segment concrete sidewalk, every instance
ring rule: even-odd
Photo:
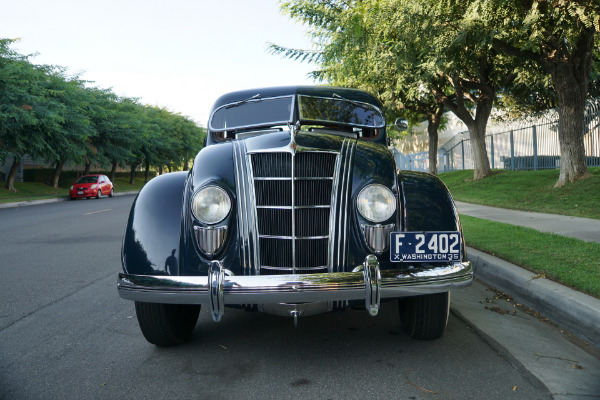
[[[522,303],[530,307],[600,348],[600,300],[538,276],[531,272],[485,253],[468,247],[467,254],[474,267],[475,275],[488,284],[510,295]],[[544,232],[550,232],[587,241],[600,243],[600,220],[519,211],[483,206],[460,202],[455,202],[460,214],[532,228]]]
[[[529,212],[491,207],[456,201],[456,205],[460,214],[521,226],[532,228],[544,232],[554,233],[586,241],[600,243],[600,220],[533,212]]]

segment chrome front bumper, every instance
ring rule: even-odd
[[[294,275],[227,276],[219,261],[213,261],[210,267],[208,276],[162,276],[119,274],[118,287],[119,295],[125,299],[143,302],[181,304],[205,304],[209,306],[213,320],[219,321],[223,315],[225,304],[257,304],[314,302],[318,301],[365,300],[366,308],[372,316],[377,314],[381,298],[403,297],[441,292],[467,286],[472,282],[473,272],[470,262],[458,262],[431,268],[410,267],[402,271],[394,270],[380,270],[377,258],[373,255],[368,255],[363,264],[352,272]]]

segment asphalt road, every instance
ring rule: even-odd
[[[297,329],[291,319],[227,309],[223,321],[217,324],[203,311],[191,342],[176,348],[157,348],[147,343],[139,331],[132,302],[119,299],[116,288],[116,277],[120,269],[120,251],[122,236],[133,195],[0,210],[0,399],[292,399],[432,399],[532,399],[551,398],[549,391],[509,353],[452,314],[442,339],[430,342],[412,340],[402,333],[395,303],[384,303],[378,317],[372,318],[363,310],[350,310],[300,319]]]

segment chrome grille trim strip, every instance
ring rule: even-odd
[[[336,163],[334,169],[334,173],[332,185],[332,189],[329,228],[328,258],[328,271],[331,272],[337,271],[337,264],[333,262],[335,258],[336,228],[336,218],[338,211],[337,202],[338,204],[338,193],[341,164],[346,144],[346,140],[344,140],[340,151],[336,158]]]
[[[296,237],[295,204],[295,147],[294,138],[292,135],[291,145],[290,143],[291,153],[291,211],[291,242],[292,248],[291,252],[292,264],[292,273],[296,274]],[[295,127],[290,130],[295,133]]]
[[[323,265],[325,266],[307,267],[299,267],[295,270],[300,271],[311,271],[327,269],[327,266]],[[264,266],[264,265],[260,267],[264,269],[265,269],[281,271],[289,271],[289,268],[284,267],[280,267]]]
[[[233,144],[238,213],[238,229],[240,248],[240,257],[242,269],[244,275],[253,275],[258,268],[259,262],[258,257],[259,253],[258,232],[255,202],[254,187],[252,183],[252,175],[251,164],[246,153],[246,148],[244,140],[234,140]]]
[[[319,236],[295,236],[295,239],[299,240],[310,239],[327,239],[330,237],[327,235],[323,235]],[[281,239],[285,239],[289,240],[294,238],[291,236],[269,235],[268,235],[261,234],[258,236],[262,238]]]
[[[328,205],[314,205],[310,206],[296,206],[295,208],[296,210],[301,209],[309,209],[324,208],[328,209],[331,207]],[[293,208],[290,206],[258,206],[255,208],[260,209],[283,209],[290,210]]]
[[[292,179],[291,177],[254,177],[255,182],[256,181],[288,181]],[[299,181],[304,181],[325,180],[331,180],[334,178],[330,177],[295,177],[294,180]]]
[[[336,163],[332,194],[332,203],[330,217],[330,235],[329,256],[330,272],[343,272],[343,268],[346,262],[348,243],[348,224],[350,205],[350,200],[349,195],[353,170],[353,159],[357,141],[354,139],[345,139]]]

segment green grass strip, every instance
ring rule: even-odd
[[[553,188],[559,177],[559,170],[518,171],[502,170],[495,170],[493,176],[477,181],[473,181],[473,170],[468,170],[443,173],[438,175],[449,188],[455,200],[503,208],[573,216],[600,219],[600,167],[588,168],[591,177],[571,183],[559,188]]]
[[[549,233],[543,233],[533,229],[461,215],[461,220],[467,245],[493,255],[538,274],[545,274],[545,277],[600,299],[600,244],[588,242]]]

